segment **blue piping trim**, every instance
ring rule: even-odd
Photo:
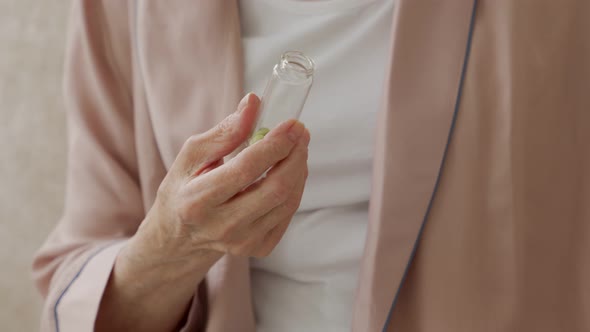
[[[439,188],[441,178],[456,124],[462,98],[463,90],[472,44],[478,0],[474,0],[473,5],[466,48],[459,86],[458,93],[456,99],[454,111],[444,152],[437,177],[430,200],[428,205],[420,228],[402,278],[391,306],[385,323],[381,332],[387,332],[392,316],[395,307],[399,298],[401,288],[402,288],[407,278],[410,266],[415,257],[419,243],[433,205],[434,199]]]
[[[80,269],[77,273],[62,292],[58,298],[54,306],[54,315],[56,331],[59,332],[60,330],[59,326],[59,322],[57,310],[58,310],[58,306],[64,296],[71,286],[79,277],[84,269],[90,261],[93,258],[105,249],[113,245],[115,243],[112,243],[96,250],[84,263]]]

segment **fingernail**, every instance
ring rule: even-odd
[[[249,104],[253,95],[252,91],[243,97],[239,103],[237,108],[238,112],[239,113],[243,111]]]
[[[293,142],[296,143],[303,134],[305,130],[305,127],[301,122],[297,121],[290,127],[287,137]]]

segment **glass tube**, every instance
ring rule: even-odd
[[[273,128],[282,122],[291,119],[299,119],[300,115],[309,92],[313,81],[314,63],[311,59],[301,52],[295,51],[289,51],[282,54],[279,62],[274,66],[272,75],[268,82],[261,100],[257,121],[248,141],[248,145],[253,144],[262,139]]]

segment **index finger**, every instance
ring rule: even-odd
[[[194,181],[198,180],[199,186],[204,192],[200,193],[214,204],[222,204],[241,191],[256,180],[275,164],[284,159],[289,155],[305,131],[305,126],[300,122],[296,120],[289,120],[282,123],[272,130],[260,141],[245,149],[232,159],[223,165],[205,174],[201,177],[197,177]]]

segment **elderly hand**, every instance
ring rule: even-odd
[[[281,239],[299,205],[307,175],[307,149],[310,138],[309,133],[301,123],[295,120],[289,120],[279,125],[267,134],[264,139],[245,149],[223,165],[223,158],[240,146],[246,139],[252,128],[260,101],[255,95],[249,94],[240,103],[238,110],[208,132],[188,138],[159,189],[156,201],[139,233],[138,238],[146,238],[161,253],[167,253],[161,258],[175,260],[189,257],[194,253],[229,253],[233,255],[262,257],[268,255]],[[269,168],[266,178],[259,179]]]
[[[137,232],[127,243],[118,255],[100,306],[96,322],[96,331],[160,331],[173,329],[181,319],[194,293],[196,284],[203,279],[210,267],[225,253],[243,257],[268,255],[281,239],[299,205],[307,176],[307,149],[310,138],[309,133],[301,123],[295,120],[286,121],[269,132],[263,139],[248,147],[224,164],[223,159],[239,147],[247,139],[255,120],[260,100],[252,93],[241,100],[238,110],[208,132],[188,138],[159,188],[155,202]],[[266,177],[260,178],[269,169]]]

